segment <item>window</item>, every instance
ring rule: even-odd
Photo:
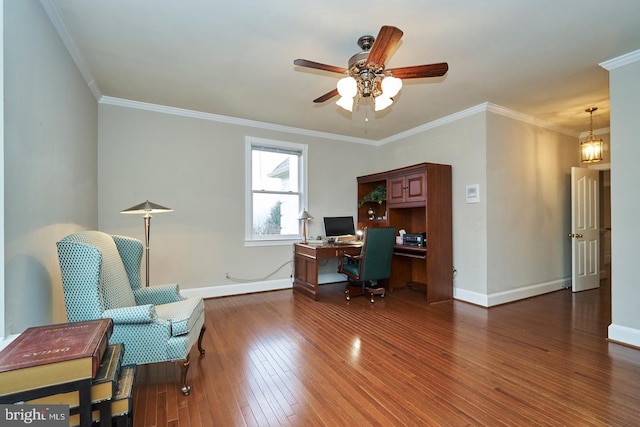
[[[301,236],[301,228],[298,216],[306,205],[306,159],[307,145],[246,137],[246,172],[247,176],[246,225],[246,244],[290,244],[292,240],[298,240]]]

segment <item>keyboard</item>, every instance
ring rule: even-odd
[[[360,241],[337,241],[333,244],[338,245],[345,245],[358,246],[362,246],[364,242]]]

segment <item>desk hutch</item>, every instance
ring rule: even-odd
[[[358,228],[391,226],[396,228],[396,232],[403,229],[408,233],[426,233],[426,247],[395,245],[389,282],[390,291],[399,288],[408,287],[425,291],[428,304],[453,299],[452,197],[452,178],[450,165],[423,163],[415,165],[374,174],[358,177]],[[386,200],[361,202],[369,194],[381,185],[386,187],[387,196]]]

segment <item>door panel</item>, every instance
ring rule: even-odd
[[[572,239],[572,291],[576,292],[596,288],[600,285],[599,268],[600,227],[599,208],[599,171],[590,169],[573,167],[571,171],[571,201],[572,229],[568,236]]]

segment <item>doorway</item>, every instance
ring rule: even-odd
[[[600,177],[600,216],[601,220],[600,229],[601,248],[600,253],[600,275],[601,279],[607,279],[610,284],[611,266],[611,208],[610,185],[610,169],[599,171]]]

